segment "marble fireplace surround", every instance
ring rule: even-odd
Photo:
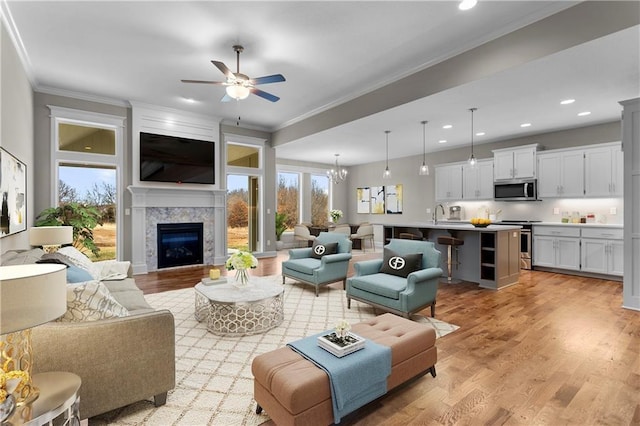
[[[156,251],[157,223],[178,223],[203,222],[204,256],[204,264],[222,264],[226,259],[225,247],[226,233],[225,211],[226,207],[226,190],[175,188],[165,188],[141,186],[129,186],[128,190],[132,193],[132,231],[131,235],[132,247],[132,265],[134,274],[142,274],[157,270],[157,255]]]

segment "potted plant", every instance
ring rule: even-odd
[[[280,240],[283,233],[287,228],[287,223],[286,225],[287,218],[287,214],[285,213],[276,212],[275,217],[276,244],[276,250],[280,250],[284,247],[284,243]]]
[[[87,205],[75,202],[62,204],[57,207],[52,207],[44,210],[38,214],[35,222],[35,226],[71,226],[73,229],[73,246],[82,251],[90,251],[95,257],[99,256],[100,248],[95,244],[94,239],[93,231],[96,226],[103,223],[101,214],[95,206]]]

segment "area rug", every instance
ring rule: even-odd
[[[268,413],[255,414],[256,405],[253,399],[253,377],[251,373],[251,363],[255,356],[283,346],[290,341],[333,328],[336,321],[343,318],[352,324],[366,320],[380,314],[370,306],[353,300],[351,309],[347,309],[345,293],[343,289],[323,286],[317,298],[313,287],[287,280],[285,286],[284,304],[285,318],[281,325],[265,333],[250,336],[226,337],[217,336],[207,331],[204,323],[197,322],[194,317],[194,290],[189,288],[144,296],[155,309],[169,309],[175,317],[176,333],[176,388],[169,392],[166,405],[155,408],[151,398],[91,419],[90,425],[189,425],[258,425],[269,420]],[[439,338],[453,331],[459,327],[428,317],[413,315],[411,320],[432,324]],[[282,276],[267,277],[274,282],[281,283]]]

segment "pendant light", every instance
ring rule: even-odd
[[[476,108],[470,108],[471,116],[471,153],[468,159],[468,164],[472,167],[474,167],[477,162],[475,155],[474,156],[473,143],[474,130],[473,121],[473,113],[478,109]]]
[[[426,140],[425,125],[429,122],[425,120],[421,122],[421,123],[423,127],[423,160],[422,164],[419,169],[419,175],[428,176],[429,174],[429,168],[427,164],[426,163]]]
[[[391,173],[389,169],[388,163],[388,159],[389,155],[388,156],[389,136],[390,130],[386,130],[385,132],[386,136],[386,165],[385,170],[382,177],[386,180],[391,178]]]

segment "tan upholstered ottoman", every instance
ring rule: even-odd
[[[254,398],[258,404],[257,413],[264,409],[278,426],[295,425],[333,425],[333,416],[329,378],[325,372],[288,347],[283,347],[256,357],[252,364],[252,372],[254,376]],[[413,378],[430,372],[435,378],[436,372],[437,350],[435,344],[436,336],[435,331],[431,326],[419,323],[387,313],[361,323],[352,326],[352,332],[392,348],[392,370],[387,382],[388,391]]]

